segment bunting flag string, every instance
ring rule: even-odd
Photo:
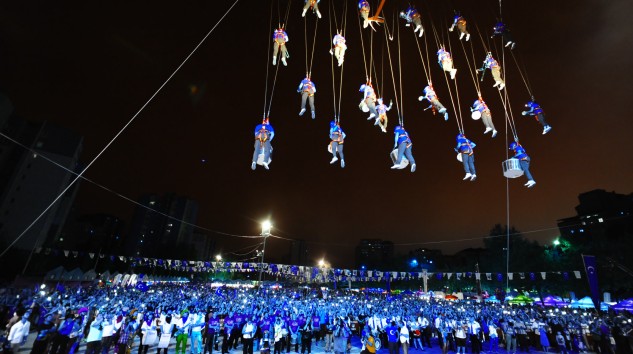
[[[508,273],[446,272],[429,272],[425,270],[418,272],[391,271],[347,269],[291,265],[270,263],[234,262],[210,261],[178,260],[143,257],[135,257],[68,250],[58,250],[50,248],[36,248],[35,253],[49,256],[80,257],[88,257],[92,260],[96,256],[102,259],[107,257],[111,262],[119,261],[128,264],[132,267],[145,267],[196,273],[218,273],[222,272],[233,273],[248,273],[260,271],[272,276],[288,278],[303,281],[333,282],[342,281],[369,281],[373,282],[390,281],[409,281],[413,280],[432,279],[443,281],[481,280],[502,282],[506,279],[515,280],[514,274],[518,274],[517,279],[523,280],[536,281],[539,274],[541,280],[546,280],[548,275],[556,274],[559,279],[570,280],[570,272],[576,280],[581,279],[582,271],[543,271]]]

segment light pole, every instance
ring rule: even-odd
[[[261,236],[263,236],[264,237],[263,246],[261,253],[260,263],[259,282],[261,285],[263,269],[264,257],[264,256],[266,245],[267,237],[271,235],[272,224],[268,219],[261,224],[262,228]]]

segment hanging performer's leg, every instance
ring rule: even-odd
[[[486,109],[482,111],[481,118],[486,128],[484,134],[488,133],[488,132],[492,131],[492,137],[494,138],[497,134],[497,132],[492,121],[491,113],[489,109]]]
[[[494,84],[493,87],[498,87],[499,90],[502,90],[505,86],[504,80],[501,77],[501,68],[497,66],[498,67],[492,67],[491,70],[492,75],[495,82],[495,86]]]
[[[374,98],[370,97],[368,97],[365,101],[366,104],[370,112],[370,116],[366,119],[369,120],[370,120],[375,117],[378,117],[378,113],[376,109],[376,104],[375,106],[376,101]]]

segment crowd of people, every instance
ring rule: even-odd
[[[508,353],[538,351],[568,353],[592,352],[603,353],[631,353],[632,314],[551,308],[534,305],[527,306],[509,305],[472,300],[449,301],[418,293],[393,295],[380,291],[364,291],[269,287],[251,288],[223,286],[209,283],[179,283],[143,284],[132,287],[95,285],[73,288],[4,289],[0,291],[1,316],[5,330],[3,344],[5,352],[18,353],[30,334],[34,337],[31,353],[63,354],[81,351],[91,354],[101,353],[144,354],[151,351],[200,354],[225,353],[240,348],[244,354],[310,353],[316,344],[325,351],[339,354],[362,351],[371,354],[381,350],[395,354],[439,346],[443,352],[466,353]],[[359,349],[358,338],[363,344]]]

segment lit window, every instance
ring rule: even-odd
[[[601,223],[604,221],[603,218],[599,218],[598,221]]]

